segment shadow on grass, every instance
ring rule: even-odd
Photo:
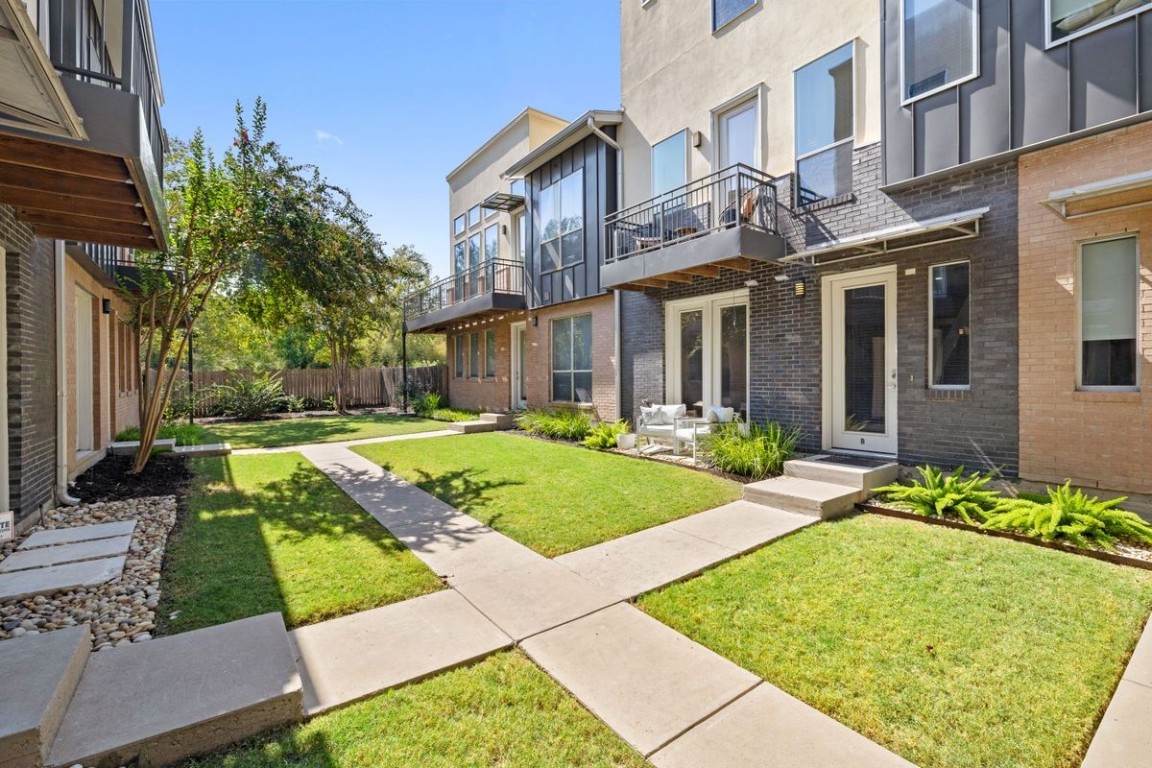
[[[340,765],[333,753],[328,735],[320,730],[303,731],[298,725],[276,730],[262,736],[192,760],[185,764],[186,768],[270,768],[289,765],[299,768],[336,768]]]

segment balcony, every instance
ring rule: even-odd
[[[22,31],[7,38],[20,56],[0,57],[0,111],[21,118],[0,120],[0,204],[8,205],[42,237],[150,250],[166,250],[166,214],[162,188],[165,137],[159,114],[162,98],[147,1],[143,0],[108,0],[95,4],[87,0],[51,0],[37,30],[20,0],[0,0],[0,27]],[[47,88],[59,120],[28,100],[27,95]],[[21,108],[21,104],[39,109],[39,114]]]
[[[411,293],[404,298],[404,323],[406,332],[434,333],[448,330],[454,324],[471,317],[497,314],[526,309],[524,265],[519,261],[489,260],[459,274],[439,281],[424,289]]]
[[[773,177],[744,165],[734,165],[604,218],[608,247],[600,278],[605,287],[626,290],[641,290],[666,287],[672,283],[689,283],[696,277],[718,277],[722,269],[749,272],[754,261],[775,261],[786,255],[785,243],[777,228],[777,193]]]

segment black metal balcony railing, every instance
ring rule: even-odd
[[[137,267],[133,250],[110,245],[90,243],[73,243],[85,251],[95,264],[99,267],[114,281],[120,282],[120,277],[125,274],[125,270],[132,270],[131,274],[135,274]]]
[[[417,318],[459,304],[475,297],[496,293],[502,294],[525,295],[524,264],[516,261],[493,259],[484,262],[461,273],[441,280],[425,288],[407,295],[404,299],[404,319]]]
[[[773,233],[777,232],[777,193],[774,177],[742,164],[737,164],[605,217],[605,224],[609,247],[605,257],[606,264],[648,253],[718,231],[741,226]]]

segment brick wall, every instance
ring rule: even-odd
[[[496,362],[496,377],[469,378],[469,351],[465,346],[464,369],[461,377],[457,379],[455,347],[457,334],[449,332],[447,348],[449,378],[448,382],[449,402],[452,407],[468,410],[487,411],[505,411],[511,408],[511,321],[506,320],[480,324],[461,331],[467,346],[470,333],[477,333],[480,346],[480,372],[484,374],[485,362],[485,338],[487,330],[494,330],[496,334],[497,353]]]
[[[1135,208],[1065,221],[1040,204],[1051,192],[1147,170],[1152,166],[1152,123],[1143,123],[1021,157],[1019,253],[1021,269],[1019,304],[1020,326],[1020,432],[1021,476],[1034,480],[1057,483],[1070,478],[1076,485],[1152,494],[1152,399],[1146,392],[1152,377],[1152,208]],[[1080,240],[1138,231],[1141,264],[1138,337],[1138,392],[1077,391],[1078,304],[1077,265]]]
[[[604,420],[614,420],[616,412],[615,382],[616,378],[614,297],[610,294],[583,300],[548,306],[530,312],[538,319],[535,326],[529,320],[527,328],[527,374],[528,404],[530,408],[549,408],[554,406],[551,400],[551,326],[553,320],[590,313],[592,317],[592,356],[593,360],[592,393],[593,409],[597,417]]]

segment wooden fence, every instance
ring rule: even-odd
[[[352,369],[349,373],[350,391],[347,400],[349,407],[401,406],[403,398],[403,369],[399,368]],[[309,408],[319,408],[334,394],[334,373],[332,369],[288,369],[275,372],[283,382],[285,394],[302,398],[306,401]],[[226,383],[237,376],[251,376],[251,371],[194,371],[193,382],[196,394],[196,415],[203,416],[215,413],[219,398],[213,394],[213,385]],[[446,366],[441,365],[408,369],[409,391],[428,391],[437,392],[446,397]]]

